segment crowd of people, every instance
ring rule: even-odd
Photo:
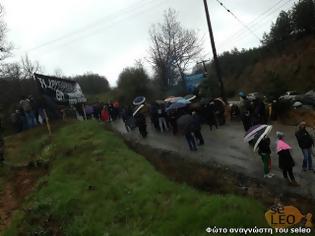
[[[125,124],[127,133],[138,127],[140,135],[145,138],[148,134],[147,130],[146,115],[150,117],[151,123],[156,130],[162,133],[171,131],[174,135],[181,134],[185,136],[188,146],[191,151],[197,151],[197,147],[204,144],[204,139],[201,132],[201,124],[207,124],[211,130],[225,123],[225,105],[222,100],[218,105],[212,100],[205,103],[198,102],[197,107],[192,104],[176,109],[166,109],[170,106],[165,102],[158,101],[147,105],[143,104],[134,108],[130,107],[121,109],[121,117]],[[264,101],[260,98],[254,98],[250,100],[246,97],[245,93],[240,92],[240,104],[231,108],[231,114],[238,115],[242,122],[245,132],[249,131],[252,127],[259,125],[267,124],[271,114],[268,114],[268,109],[265,105]],[[276,145],[276,152],[278,156],[278,166],[282,170],[283,176],[290,185],[294,186],[298,186],[293,171],[295,163],[290,151],[292,149],[290,145],[286,143],[284,133],[277,130]],[[295,134],[299,146],[304,157],[302,165],[303,171],[314,171],[312,164],[312,148],[314,145],[313,137],[306,131],[306,122],[301,122]],[[272,178],[271,167],[271,156],[270,139],[266,133],[259,142],[257,149],[263,164],[264,178]],[[254,143],[249,144],[254,146]]]
[[[81,115],[85,119],[94,119],[101,120],[106,122],[111,121],[113,121],[120,117],[120,106],[118,102],[114,102],[104,103],[97,102],[93,104],[85,104],[82,109],[82,106],[77,106],[77,110],[78,110],[80,117]]]
[[[240,92],[240,99],[239,112],[245,132],[249,131],[255,127],[268,123],[268,117],[266,107],[261,99],[257,98],[252,101],[249,101],[244,92]],[[285,134],[278,130],[276,133],[277,138],[276,147],[276,152],[278,156],[278,164],[283,173],[283,177],[285,178],[289,185],[295,186],[299,185],[294,177],[293,170],[295,163],[290,151],[292,148],[285,140]],[[295,135],[303,156],[302,170],[305,171],[309,170],[315,173],[312,163],[312,147],[314,147],[314,139],[306,129],[306,122],[302,121],[298,126]],[[263,136],[258,145],[258,153],[261,157],[263,163],[264,177],[267,178],[271,178],[274,176],[271,172],[271,158],[270,139],[267,133],[262,135]]]
[[[170,102],[166,102],[160,100],[146,105],[142,104],[134,108],[131,106],[121,109],[121,117],[125,125],[127,132],[129,132],[137,127],[143,138],[148,137],[146,115],[149,115],[151,123],[155,130],[162,133],[167,132],[174,134],[172,135],[182,134],[185,136],[188,146],[191,151],[196,151],[198,145],[204,145],[204,140],[201,131],[201,124],[207,124],[211,130],[225,124],[225,105],[222,100],[210,101],[202,103],[200,102],[188,104],[182,107],[172,109],[168,109]]]
[[[268,116],[265,104],[262,99],[263,98],[255,97],[250,101],[244,92],[240,92],[239,95],[240,95],[239,112],[243,125],[245,131],[248,131],[250,127],[251,127],[258,124],[266,124],[268,121]]]
[[[106,122],[114,121],[121,117],[128,133],[138,127],[140,135],[144,138],[148,136],[146,115],[150,118],[152,125],[156,131],[163,133],[168,132],[174,135],[180,134],[184,136],[191,151],[197,151],[199,145],[204,145],[205,142],[201,130],[201,125],[206,124],[210,130],[216,129],[221,125],[225,125],[226,107],[225,102],[220,99],[210,99],[204,100],[200,99],[196,102],[190,102],[182,106],[170,109],[171,102],[158,100],[150,104],[140,104],[136,106],[121,107],[118,102],[88,104],[76,104],[75,109],[76,113],[87,119],[97,119]],[[262,99],[256,98],[249,100],[244,92],[240,92],[240,103],[231,107],[231,116],[237,116],[241,119],[245,132],[250,131],[254,126],[267,124],[270,115]],[[11,120],[15,127],[17,132],[32,128],[38,125],[46,123],[44,109],[40,102],[30,96],[28,97],[22,97],[18,104],[15,112],[11,114]],[[292,148],[285,140],[285,136],[283,132],[277,131],[276,153],[278,154],[279,166],[283,173],[283,176],[290,185],[298,186],[293,171],[295,163],[290,151]],[[314,171],[312,163],[312,148],[314,145],[313,137],[306,131],[306,122],[301,122],[295,134],[298,143],[304,158],[302,165],[303,171]],[[257,149],[263,164],[264,178],[272,178],[271,167],[271,158],[270,139],[267,132],[259,142]],[[0,122],[0,161],[4,161],[4,143],[2,135],[2,128]]]
[[[39,124],[44,124],[46,120],[46,117],[44,113],[44,109],[42,105],[37,98],[36,100],[33,96],[22,96],[18,104],[16,105],[16,109],[15,111],[11,113],[10,118],[13,125],[17,133],[21,132],[21,131],[33,128]]]

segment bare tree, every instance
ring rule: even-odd
[[[34,73],[39,73],[43,70],[42,69],[38,61],[31,61],[28,56],[27,53],[25,56],[21,58],[22,76],[23,79],[28,79],[32,78]]]
[[[0,61],[2,61],[8,57],[9,55],[10,57],[10,53],[13,47],[12,44],[7,41],[6,36],[7,32],[7,28],[6,24],[3,20],[4,10],[2,5],[0,3]]]
[[[168,87],[172,85],[180,78],[182,78],[189,64],[200,56],[202,50],[201,41],[198,37],[196,31],[183,28],[177,18],[176,10],[168,9],[164,14],[164,22],[152,26],[149,32],[152,43],[150,50],[150,61],[163,87]]]
[[[12,62],[14,63],[8,63],[1,65],[0,70],[0,77],[6,79],[20,79],[22,76],[22,69],[20,64],[16,62]]]

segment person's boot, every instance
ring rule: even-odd
[[[286,181],[289,186],[292,186],[292,182],[287,178],[285,178]]]

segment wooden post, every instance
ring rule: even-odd
[[[43,111],[45,118],[46,123],[49,135],[50,137],[52,135],[51,128],[49,121],[49,119],[45,109],[43,109]]]
[[[82,104],[82,108],[84,116],[84,119],[87,120],[86,111],[85,113],[85,108],[84,104]]]

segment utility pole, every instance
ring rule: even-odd
[[[204,71],[207,76],[208,74],[208,70],[207,72],[206,64],[205,63],[209,61],[210,63],[210,60],[202,60],[201,62],[197,62],[197,66],[199,64],[203,64]]]
[[[224,88],[223,82],[222,80],[221,71],[217,55],[214,39],[212,28],[211,24],[210,17],[208,9],[207,0],[203,0],[206,14],[207,21],[210,38],[212,50],[213,52],[213,57],[217,74],[218,79],[219,81],[220,91],[221,97],[222,97],[225,102],[226,100]]]

